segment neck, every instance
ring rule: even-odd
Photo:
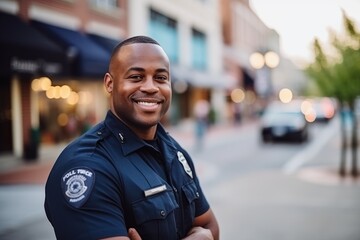
[[[155,139],[156,131],[156,126],[153,126],[153,127],[146,129],[137,129],[131,128],[136,134],[138,137],[144,140],[153,140]]]
[[[122,122],[128,127],[140,138],[144,140],[152,140],[155,138],[157,127],[157,123],[156,125],[145,127],[147,126],[140,126],[130,125],[125,122],[127,121],[124,121],[117,115],[115,111],[112,111],[113,114]]]

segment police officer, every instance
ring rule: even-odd
[[[169,59],[159,44],[151,38],[144,36],[135,36],[122,41],[114,50],[110,60],[109,69],[104,78],[105,87],[110,96],[110,108],[104,120],[67,146],[60,155],[52,168],[45,187],[45,212],[54,229],[57,239],[147,239],[151,240],[194,239],[219,239],[219,229],[217,221],[201,189],[194,167],[193,161],[186,151],[167,133],[159,122],[169,108],[171,100],[171,84]]]

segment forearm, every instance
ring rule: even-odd
[[[197,226],[198,227],[194,227],[189,231],[188,235],[182,240],[215,240],[215,239],[210,229],[205,228]]]
[[[195,239],[204,239],[204,240],[208,239],[219,240],[219,226],[215,216],[211,209],[210,208],[207,212],[200,216],[196,218],[193,225],[194,227],[189,231],[188,236],[184,239],[188,240]]]
[[[205,226],[203,227],[206,229],[210,230],[214,240],[219,240],[219,227],[217,222],[215,221],[216,222],[212,222]]]

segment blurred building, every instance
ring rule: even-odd
[[[104,117],[108,107],[107,97],[103,87],[103,76],[106,71],[111,51],[118,42],[127,37],[135,35],[148,35],[156,39],[163,47],[171,61],[173,96],[172,108],[163,122],[173,124],[187,118],[192,118],[193,106],[200,100],[207,100],[210,104],[211,122],[239,120],[243,116],[253,116],[257,96],[256,85],[257,72],[249,63],[249,56],[256,51],[272,50],[280,55],[279,42],[279,35],[263,23],[252,10],[248,0],[175,0],[169,1],[149,0],[4,0],[0,2],[0,25],[1,29],[0,46],[2,54],[0,58],[0,81],[1,87],[0,122],[1,140],[0,154],[9,152],[19,156],[31,155],[31,146],[37,143],[51,144],[70,140]]]
[[[266,26],[256,14],[252,10],[248,0],[221,0],[223,47],[223,51],[224,71],[236,81],[235,86],[228,91],[228,118],[233,118],[240,114],[245,117],[251,117],[257,110],[256,106],[257,100],[260,94],[257,86],[259,83],[259,76],[262,72],[253,68],[250,64],[249,60],[251,55],[256,52],[261,52],[272,51],[276,53],[280,56],[279,41],[279,36],[276,31]],[[264,86],[265,90],[271,86]],[[266,78],[265,85],[269,83]]]
[[[277,68],[273,70],[274,90],[277,94],[281,89],[285,88],[289,88],[292,92],[295,97],[299,97],[303,96],[306,91],[308,83],[308,79],[303,70],[297,66],[288,58],[282,57],[280,62]]]
[[[36,157],[36,149],[39,143],[56,143],[62,141],[68,141],[80,133],[96,121],[103,118],[108,106],[102,80],[113,48],[121,39],[128,35],[127,22],[127,0],[100,1],[92,0],[86,1],[64,0],[5,0],[0,2],[0,23],[1,29],[0,46],[2,54],[0,58],[1,97],[0,116],[1,142],[0,153],[11,152],[20,157],[31,158]]]
[[[149,35],[156,39],[163,47],[170,57],[173,87],[173,105],[170,110],[169,116],[169,120],[174,123],[182,119],[192,117],[193,107],[198,100],[206,100],[211,103],[212,111],[216,116],[216,121],[223,121],[225,101],[224,91],[231,83],[228,78],[224,77],[222,59],[222,46],[221,23],[219,8],[219,1],[215,0],[176,0],[170,1],[148,0],[129,1],[129,35]]]

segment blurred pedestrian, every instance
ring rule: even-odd
[[[198,100],[195,104],[194,108],[195,124],[195,128],[196,148],[197,150],[201,150],[203,148],[204,142],[204,138],[207,131],[208,126],[209,122],[209,115],[210,107],[208,101],[204,100]]]
[[[219,239],[219,228],[215,217],[202,191],[191,157],[164,129],[160,121],[169,108],[171,100],[170,64],[167,56],[156,40],[143,36],[137,36],[125,40],[115,48],[110,60],[109,71],[104,77],[105,88],[110,95],[110,108],[104,121],[95,126],[64,149],[53,166],[45,186],[45,210],[48,218],[54,228],[57,239],[171,239]]]
[[[240,124],[242,119],[241,112],[241,107],[240,103],[235,103],[231,106],[233,106],[233,110],[234,122],[236,124]]]

